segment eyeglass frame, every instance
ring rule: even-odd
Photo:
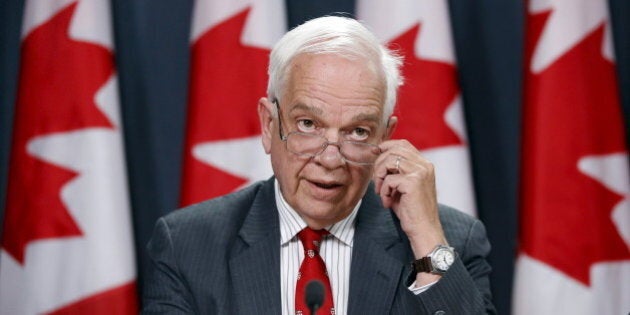
[[[334,142],[329,141],[325,136],[321,135],[316,135],[298,131],[290,131],[287,135],[283,135],[282,121],[281,116],[279,101],[276,99],[272,102],[276,105],[278,121],[279,136],[281,140],[285,143],[287,150],[294,154],[301,156],[314,157],[322,154],[330,144],[336,145],[339,149],[339,154],[342,160],[349,163],[360,165],[373,165],[375,162],[368,162],[370,163],[352,161],[347,159],[341,152],[341,148],[343,143],[349,143],[358,144],[362,146],[370,147],[375,148],[379,151],[379,155],[383,152],[378,145],[373,144],[369,143],[349,140],[345,140]],[[297,134],[306,135],[310,137],[314,137],[316,136],[321,138],[326,141],[322,144],[322,148],[317,154],[301,153],[297,153],[292,151],[288,149],[288,137],[293,134]]]

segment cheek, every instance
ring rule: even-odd
[[[280,141],[273,141],[271,148],[271,157],[274,174],[278,177],[282,178],[286,180],[290,180],[298,176],[300,171],[308,161],[300,158],[286,150],[284,142]]]
[[[352,181],[352,190],[355,191],[362,192],[369,183],[371,179],[372,175],[372,168],[354,168],[350,170]]]
[[[354,179],[359,180],[364,180],[369,181],[372,175],[373,169],[372,167],[356,167],[351,170],[352,175]]]

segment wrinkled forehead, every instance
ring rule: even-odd
[[[352,94],[352,89],[356,89],[358,93],[366,87],[383,96],[381,103],[384,103],[385,99],[386,81],[385,76],[380,67],[369,59],[358,55],[330,53],[308,53],[310,54],[303,53],[292,58],[285,72],[283,88],[279,96],[294,92],[289,89],[295,89],[296,81],[300,81],[301,88],[306,88],[302,85],[307,85],[313,81],[301,81],[299,79],[310,78],[320,79],[316,83],[335,84],[350,89],[347,93]],[[346,81],[340,82],[333,80],[341,75],[346,78]]]
[[[347,58],[334,55],[304,55],[295,59],[292,63],[285,90],[281,95],[283,103],[283,111],[311,112],[317,116],[330,118],[335,116],[344,120],[379,120],[383,116],[385,97],[385,82],[374,68],[370,68],[364,60]]]
[[[287,64],[280,79],[281,83],[280,87],[280,95],[282,95],[286,92],[285,89],[292,78],[292,74],[297,69],[303,70],[304,63],[315,58],[320,59],[331,59],[331,58],[349,61],[354,63],[358,69],[365,70],[373,75],[375,75],[379,82],[380,87],[384,92],[386,88],[386,80],[384,71],[379,66],[378,62],[361,54],[354,54],[350,52],[322,52],[316,53],[310,52],[308,53],[301,53],[292,57]],[[309,71],[317,70],[311,68]]]

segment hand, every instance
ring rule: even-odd
[[[384,207],[392,209],[401,222],[401,227],[408,237],[416,259],[426,256],[438,245],[448,245],[439,218],[435,182],[435,176],[433,164],[422,156],[414,146],[406,140],[390,140],[379,144],[382,153],[375,163],[374,174],[375,190],[381,197]],[[419,273],[416,277],[416,287],[438,281],[442,276],[426,273]]]
[[[439,218],[435,182],[435,177],[433,164],[422,156],[414,146],[406,140],[390,140],[379,144],[382,153],[376,161],[374,171],[374,179],[376,191],[381,197],[384,207],[392,209],[400,220],[402,229],[407,235],[411,243],[416,258],[424,257],[440,244],[447,245]]]

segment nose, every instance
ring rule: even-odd
[[[334,169],[340,167],[345,163],[340,152],[339,143],[328,142],[327,146],[322,153],[314,157],[314,161],[326,168],[330,169]]]

